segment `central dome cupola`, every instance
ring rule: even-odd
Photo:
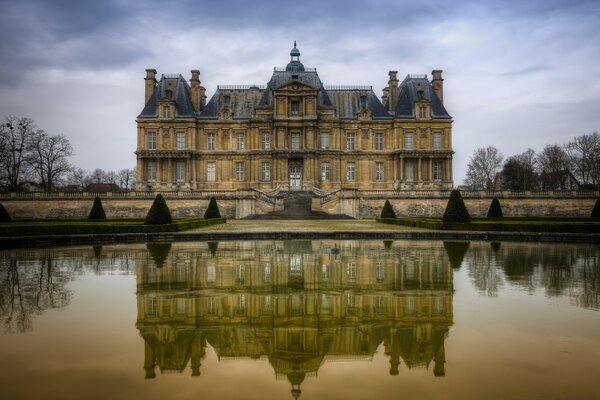
[[[294,46],[292,50],[290,52],[291,60],[286,67],[286,71],[291,72],[304,72],[305,70],[303,64],[299,61],[300,53],[299,49],[297,49],[296,45],[296,41],[294,41]]]

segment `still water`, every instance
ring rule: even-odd
[[[190,399],[294,399],[600,399],[600,250],[599,246],[519,243],[412,241],[312,241],[191,242],[0,251],[0,383],[3,399]]]

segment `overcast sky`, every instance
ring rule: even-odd
[[[88,169],[116,170],[135,166],[136,129],[135,118],[143,108],[145,68],[156,68],[159,73],[180,73],[189,79],[191,69],[200,69],[202,82],[210,98],[219,84],[267,84],[274,66],[286,66],[293,41],[297,40],[305,67],[316,67],[323,84],[372,85],[378,96],[387,83],[389,70],[397,70],[401,80],[406,74],[430,74],[432,69],[443,69],[445,106],[454,119],[453,134],[455,184],[462,183],[467,163],[475,148],[494,144],[507,157],[532,148],[538,152],[546,144],[565,143],[575,136],[600,130],[600,1],[557,0],[523,1],[494,0],[364,1],[353,0],[251,1],[247,0],[179,1],[105,0],[101,1],[61,0],[0,0],[0,116],[28,116],[49,133],[67,135],[75,148],[74,165]]]

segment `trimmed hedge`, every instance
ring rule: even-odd
[[[381,213],[380,218],[396,218],[396,214],[389,200],[386,200]]]
[[[467,209],[461,196],[460,191],[455,189],[456,190],[452,190],[443,216],[443,222],[452,223],[470,223],[471,219]]]
[[[11,219],[10,215],[3,205],[0,202],[0,221],[10,221]]]
[[[484,219],[478,219],[471,223],[448,223],[444,222],[438,218],[407,218],[385,219],[378,218],[377,222],[429,229],[438,230],[488,231],[525,232],[547,232],[570,233],[600,233],[600,224],[592,222],[588,219],[577,219],[560,223],[562,221],[557,218],[553,220],[547,219],[540,220],[540,223],[536,223],[530,219],[523,219],[523,223],[516,218],[506,219],[496,222],[489,222]]]
[[[591,218],[600,218],[600,198],[598,198],[595,203],[594,207],[591,214]]]
[[[218,246],[218,242],[212,241],[206,243],[208,243],[208,248],[210,252],[212,257],[215,257],[217,252]]]
[[[106,216],[100,197],[96,196],[94,199],[93,205],[91,210],[88,216],[88,219],[97,220],[106,220]]]
[[[214,196],[210,198],[210,202],[208,204],[208,208],[207,208],[205,213],[204,214],[204,219],[222,218],[221,217],[221,212],[219,211],[219,207],[217,204],[217,198],[216,200]]]
[[[144,225],[157,225],[170,224],[172,220],[171,214],[169,209],[163,196],[159,193],[157,194],[151,207],[144,221]]]
[[[83,221],[75,221],[75,223],[63,222],[54,222],[40,223],[39,221],[26,224],[11,222],[11,224],[5,224],[0,231],[0,236],[30,236],[53,235],[94,234],[121,233],[142,233],[165,232],[175,232],[184,231],[206,226],[225,223],[227,219],[215,219],[207,220],[199,218],[189,219],[175,220],[171,224],[153,225],[144,225],[140,219],[136,222],[124,223],[119,220],[115,220],[97,221],[85,223],[80,223]]]
[[[146,243],[146,247],[152,258],[157,268],[161,268],[166,260],[170,252],[172,246],[171,242],[161,243],[155,243],[149,242],[151,243]]]
[[[491,203],[487,214],[487,218],[503,218],[503,213],[498,198],[494,197]]]

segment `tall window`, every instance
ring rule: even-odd
[[[384,280],[385,271],[384,262],[380,261],[377,263],[376,270],[376,281],[379,283],[383,282]]]
[[[406,132],[404,135],[404,148],[407,149],[412,149],[414,148],[413,139],[413,133],[411,132]]]
[[[244,134],[240,134],[242,133],[236,135],[236,149],[239,150],[244,150]]]
[[[269,150],[270,148],[270,134],[268,133],[263,133],[262,136],[262,149],[265,150]]]
[[[185,162],[183,161],[178,161],[176,165],[176,178],[178,182],[183,182],[185,179]]]
[[[152,161],[149,161],[147,165],[147,177],[148,181],[154,181],[156,180],[157,172],[156,174],[157,170],[156,162]]]
[[[330,147],[330,138],[329,133],[321,133],[321,149],[329,149]]]
[[[167,105],[163,105],[162,110],[162,114],[163,118],[170,118],[170,107]]]
[[[323,162],[321,165],[321,180],[324,181],[329,181],[330,179],[330,164],[327,162]]]
[[[405,164],[404,172],[405,174],[405,180],[408,181],[413,181],[414,179],[414,165],[412,161],[406,161]]]
[[[346,138],[346,150],[350,150],[351,151],[355,150],[355,134],[353,133],[347,133]]]
[[[376,162],[375,167],[375,180],[378,181],[383,181],[384,179],[384,163],[382,162]]]
[[[181,150],[186,148],[186,142],[185,144],[186,134],[183,132],[177,132],[176,137],[176,141],[177,149]]]
[[[291,149],[294,150],[299,150],[300,148],[300,135],[297,133],[293,133],[291,136]]]
[[[355,179],[355,164],[354,162],[351,162],[347,163],[347,180],[350,181],[354,181]]]
[[[268,161],[263,161],[262,164],[262,180],[265,181],[269,181],[270,179],[270,162]]]
[[[427,115],[427,107],[425,106],[420,106],[419,109],[419,116],[421,119],[425,119]]]
[[[433,172],[433,180],[439,181],[442,180],[442,161],[440,160],[435,160],[434,159],[432,168]]]
[[[384,137],[383,138],[383,133],[376,133],[375,138],[375,149],[378,150],[383,150],[384,145],[383,141]]]
[[[148,149],[154,149],[158,148],[156,146],[157,143],[156,138],[157,140],[156,132],[149,132],[147,136],[147,145]]]
[[[442,149],[441,148],[441,133],[437,132],[434,132],[433,135],[433,149],[438,150]]]
[[[347,274],[348,280],[353,281],[356,279],[357,273],[357,268],[355,263],[348,263],[347,266]]]
[[[301,277],[302,275],[302,256],[300,255],[295,254],[291,254],[289,260],[290,275],[293,277]]]
[[[216,181],[216,163],[214,162],[207,162],[207,180],[208,182],[212,182]]]
[[[290,104],[290,115],[299,115],[300,113],[300,102],[296,100],[292,100]]]
[[[207,136],[207,150],[215,150],[215,133],[208,133]]]
[[[207,262],[207,283],[212,284],[216,282],[216,272],[215,263],[211,261]]]
[[[244,163],[242,162],[236,162],[235,165],[235,172],[236,180],[241,181],[245,180],[244,179]]]

